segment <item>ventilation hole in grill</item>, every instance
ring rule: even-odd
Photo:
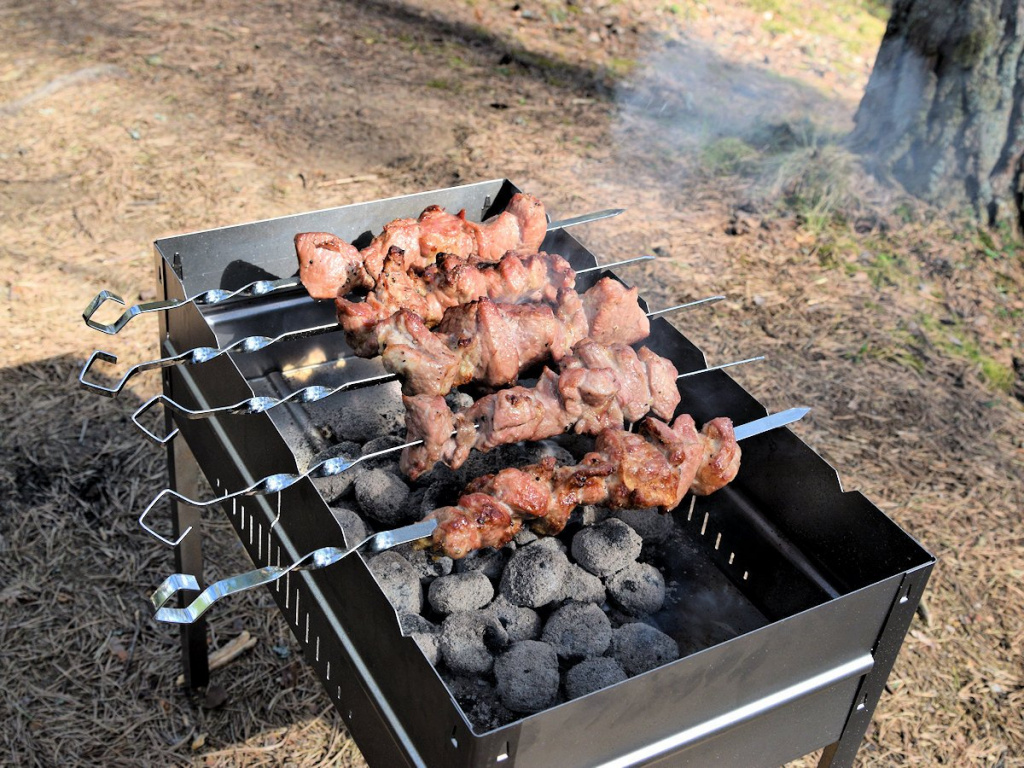
[[[910,598],[910,594],[914,586],[908,581],[905,586],[899,599],[899,604],[904,604],[908,602]]]
[[[728,564],[731,565],[734,563],[735,558],[735,554],[734,552],[730,552],[728,560]]]
[[[721,532],[719,532],[716,537],[716,538],[714,546],[715,551],[719,550],[722,538],[722,536]]]
[[[695,507],[696,497],[692,495],[687,517],[687,522],[693,521],[692,520]]]
[[[856,711],[863,711],[867,706],[867,700],[868,696],[865,692],[861,697],[856,707]]]
[[[502,762],[508,759],[509,755],[509,742],[506,742],[503,749],[496,757],[496,762]]]
[[[304,641],[307,646],[309,642],[309,616],[308,612],[305,616],[305,636]]]
[[[744,581],[748,580],[749,574],[749,572],[748,571],[744,571],[742,578]]]
[[[319,662],[320,641],[320,637],[317,635],[315,646],[315,661]],[[329,674],[329,662],[328,664],[328,676]]]
[[[709,518],[709,513],[705,513],[700,531],[700,536],[704,536],[706,532],[707,525]]]
[[[453,747],[458,748],[459,745],[457,737],[457,726],[453,728],[450,737],[451,742]]]

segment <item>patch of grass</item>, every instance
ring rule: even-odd
[[[462,88],[461,82],[457,80],[450,80],[446,78],[432,78],[426,82],[427,87],[439,90],[455,93],[461,92]]]
[[[799,0],[748,0],[748,4],[753,10],[766,15],[763,25],[765,30],[775,35],[790,33],[799,30],[810,34],[838,39],[851,54],[864,55],[876,50],[884,33],[889,14],[888,4],[877,0],[837,0],[831,3],[806,3]]]
[[[823,144],[801,148],[775,156],[769,166],[767,189],[768,197],[780,196],[784,203],[802,219],[806,230],[818,235],[833,225],[845,223],[843,211],[851,207],[855,201],[850,189],[853,160],[849,153],[837,147]]]
[[[720,176],[742,174],[747,174],[755,168],[760,159],[760,155],[757,150],[741,139],[736,137],[722,137],[711,142],[702,148],[700,159],[701,167],[713,176]]]
[[[960,322],[944,323],[930,315],[919,313],[916,318],[918,324],[932,345],[948,357],[966,362],[977,370],[984,383],[992,389],[1005,393],[1012,392],[1016,376],[1012,367],[997,360],[984,352],[975,338]]]
[[[610,74],[614,77],[620,79],[629,75],[637,68],[638,63],[635,59],[620,57],[611,57],[608,62],[607,67]]]

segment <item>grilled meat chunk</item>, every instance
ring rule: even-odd
[[[496,261],[509,250],[537,251],[544,238],[547,225],[544,207],[537,198],[519,193],[513,197],[505,211],[481,223],[466,221],[464,210],[453,216],[436,205],[426,208],[418,219],[398,219],[387,224],[368,246],[360,251],[330,233],[301,233],[295,237],[300,279],[312,297],[320,299],[336,298],[353,290],[372,288],[392,248],[404,251],[406,269],[422,270],[432,264],[440,252],[466,257],[475,255],[482,261]]]
[[[456,469],[464,462],[472,448],[486,452],[500,445],[528,440],[534,441],[558,435],[570,428],[581,434],[596,434],[607,428],[621,427],[624,420],[637,421],[649,412],[667,418],[672,416],[681,399],[675,384],[676,368],[668,361],[643,348],[638,352],[623,344],[603,345],[586,339],[576,346],[574,353],[562,360],[559,376],[546,367],[534,387],[516,386],[479,398],[471,407],[453,415],[445,403],[428,395],[404,398],[407,411],[406,427],[409,440],[423,439],[425,444],[407,449],[403,456],[403,466],[413,480],[431,469],[434,461],[441,461]],[[444,430],[425,425],[425,409],[435,409],[433,419],[448,426]],[[454,429],[460,430],[461,439],[451,437]],[[649,369],[655,372],[654,379],[648,373]]]
[[[338,319],[350,346],[359,357],[372,357],[379,354],[377,327],[399,309],[406,309],[419,315],[429,328],[440,322],[446,309],[483,298],[502,303],[544,302],[554,304],[562,288],[572,288],[576,274],[565,260],[557,254],[509,252],[493,265],[476,259],[443,254],[419,276],[406,269],[404,252],[394,247],[385,259],[373,290],[360,302],[340,296],[335,299]]]
[[[442,508],[427,516],[439,520],[429,545],[453,558],[461,558],[478,546],[503,546],[526,521],[539,534],[556,534],[564,528],[573,509],[579,504],[601,504],[614,508],[658,507],[664,511],[678,506],[688,491],[701,494],[714,486],[721,487],[734,478],[738,470],[740,454],[729,419],[721,418],[708,423],[698,434],[691,416],[683,414],[670,425],[652,418],[645,419],[640,434],[607,428],[599,436],[594,450],[575,466],[558,466],[553,456],[521,469],[511,468],[473,480],[455,506]],[[714,482],[699,478],[709,472]]]

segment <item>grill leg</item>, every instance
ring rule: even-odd
[[[173,511],[172,516],[173,534],[175,538],[190,526],[194,528],[175,550],[175,572],[194,575],[198,581],[202,582],[202,563],[200,510],[177,502],[172,502]],[[193,623],[180,625],[185,685],[190,689],[205,687],[209,681],[209,673],[206,619],[202,617]],[[170,487],[187,497],[194,498],[198,495],[199,467],[191,451],[181,436],[168,442],[168,463]],[[191,593],[180,593],[179,598],[179,607],[185,607],[195,596]],[[168,411],[165,427],[170,431],[174,426]]]

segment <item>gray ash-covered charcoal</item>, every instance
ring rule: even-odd
[[[499,595],[485,610],[492,614],[505,629],[511,642],[538,638],[541,632],[542,622],[537,612],[530,608],[515,605]]]
[[[493,665],[495,652],[499,652],[508,645],[508,635],[500,624],[490,613],[482,611],[465,611],[454,613],[448,616],[443,623],[440,638],[440,646],[442,657],[449,668],[455,672],[465,674],[484,674],[491,671]]]
[[[511,710],[523,713],[534,713],[546,708],[554,702],[557,695],[560,681],[558,659],[554,648],[544,642],[525,640],[514,644],[494,662],[494,670],[498,693],[503,704]]]
[[[505,548],[497,549],[488,547],[483,549],[474,551],[465,557],[454,561],[454,571],[460,573],[472,571],[479,571],[490,579],[497,581],[501,577],[508,555]]]
[[[421,613],[423,606],[423,591],[418,573],[414,567],[400,555],[391,551],[386,551],[369,560],[369,568],[396,611],[400,613]]]
[[[406,503],[409,493],[409,489],[404,482],[390,472],[380,469],[373,469],[362,472],[356,479],[355,488],[356,499],[362,511],[369,517],[385,526],[397,526],[406,521],[411,511]]]
[[[331,506],[330,511],[341,528],[345,538],[346,547],[353,547],[359,544],[367,537],[368,533],[366,526],[361,517],[354,511],[345,507],[335,506]]]
[[[675,640],[654,627],[641,623],[624,624],[612,632],[612,655],[628,675],[634,676],[666,664],[679,658],[679,649]]]
[[[362,447],[360,454],[364,456],[394,448],[406,442],[404,438],[393,435],[383,435],[367,441]],[[395,451],[381,456],[363,460],[360,464],[365,467],[372,468],[381,468],[397,474],[401,472],[398,467],[399,452]]]
[[[605,586],[601,579],[585,570],[573,562],[570,567],[563,585],[563,590],[559,599],[602,604],[606,601],[606,591]]]
[[[559,598],[562,593],[564,583],[570,564],[566,555],[557,549],[532,544],[518,549],[509,560],[500,583],[500,593],[513,604],[534,608],[541,607]]]
[[[533,546],[544,547],[564,553],[568,552],[568,548],[560,539],[555,536],[542,536],[537,539]]]
[[[437,625],[420,615],[412,613],[404,613],[399,616],[400,629],[403,635],[422,634],[436,634],[440,633],[441,628]]]
[[[315,421],[328,427],[332,433],[344,439],[364,443],[377,437],[390,434],[401,435],[404,429],[405,413],[401,397],[401,386],[399,382],[389,382],[384,384],[343,393],[306,407]]]
[[[441,628],[417,614],[406,613],[400,616],[400,624],[402,635],[412,637],[432,665],[436,665],[440,658],[440,634]]]
[[[660,610],[665,600],[666,588],[664,578],[658,568],[646,563],[632,563],[606,580],[607,592],[612,601],[625,613],[632,616],[641,616],[655,613]]]
[[[565,678],[565,688],[566,694],[569,699],[577,698],[626,680],[628,676],[616,660],[608,657],[598,657],[583,660],[568,671]]]
[[[494,595],[494,590],[490,580],[482,573],[475,570],[463,573],[451,574],[437,578],[430,585],[428,591],[428,602],[438,613],[447,614],[459,611],[468,611],[484,607],[491,601]]]
[[[479,729],[488,730],[505,725],[519,718],[502,704],[495,686],[477,675],[470,676],[452,673],[443,669],[440,672],[443,681],[469,720]]]
[[[526,546],[537,541],[540,537],[528,527],[522,527],[516,534],[512,542],[518,547]]]
[[[416,643],[428,661],[432,666],[436,666],[441,659],[440,640],[441,636],[440,633],[413,633],[410,636]]]
[[[609,518],[600,524],[582,529],[574,536],[571,549],[573,557],[584,568],[593,574],[602,577],[610,576],[636,560],[642,549],[642,540],[634,530],[617,518]]]
[[[453,569],[454,561],[446,556],[440,556],[427,549],[418,549],[415,543],[408,543],[396,547],[392,550],[402,555],[418,572],[422,581],[427,584],[437,577],[445,576],[451,573]]]
[[[590,526],[598,524],[607,519],[612,514],[608,508],[602,506],[588,505],[578,506],[570,515],[570,523],[586,526]]]
[[[607,649],[611,641],[612,630],[609,618],[597,605],[590,603],[569,602],[552,613],[544,627],[541,640],[551,645],[556,651],[558,656],[568,659],[602,655]]]
[[[424,517],[433,511],[439,508],[452,505],[457,501],[461,488],[451,480],[437,480],[430,483],[424,492],[420,502],[420,515]]]
[[[623,521],[638,533],[645,544],[660,544],[667,540],[674,529],[674,520],[670,513],[661,514],[656,507],[651,508],[624,510],[616,510],[611,515]]]
[[[350,491],[358,474],[357,469],[360,465],[356,466],[332,476],[321,478],[314,478],[313,482],[319,493],[328,504],[335,503]],[[313,463],[319,463],[328,459],[343,457],[350,460],[357,458],[362,454],[359,444],[353,442],[343,441],[332,446],[313,457]]]

